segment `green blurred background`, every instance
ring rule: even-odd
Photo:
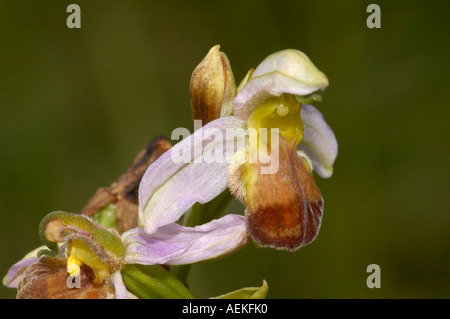
[[[192,71],[212,46],[218,43],[230,59],[237,82],[270,53],[287,48],[301,49],[329,78],[330,84],[319,107],[338,138],[339,152],[333,177],[328,179],[315,178],[325,198],[325,211],[321,230],[316,242],[294,253],[258,249],[251,245],[226,258],[193,266],[189,280],[194,295],[203,299],[245,286],[259,286],[264,278],[269,282],[269,298],[450,298],[449,119],[449,5],[444,1],[373,1],[381,6],[381,29],[368,29],[366,23],[368,1],[222,1],[0,1],[0,275],[30,250],[40,245],[36,229],[42,217],[53,210],[79,211],[99,187],[108,185],[131,164],[134,157],[154,137],[162,134],[168,136],[175,127],[192,127],[189,103],[189,82]],[[81,6],[81,29],[68,29],[66,7],[74,2]],[[381,289],[368,289],[366,267],[373,263],[381,266]],[[0,287],[0,298],[15,298],[15,290]],[[227,211],[238,213],[244,208],[235,201]]]

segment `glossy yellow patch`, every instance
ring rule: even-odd
[[[271,129],[278,128],[280,135],[286,139],[291,145],[294,150],[302,140],[303,136],[304,126],[300,116],[301,105],[292,94],[284,94],[278,97],[272,97],[268,99],[256,108],[252,113],[247,122],[249,129],[254,129],[257,133],[252,137],[250,139],[250,147],[260,147],[259,143],[262,139],[265,143],[268,149],[270,149],[270,143],[271,139],[260,135],[264,133],[261,129],[267,129],[267,135],[270,136]]]

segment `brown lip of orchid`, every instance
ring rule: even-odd
[[[253,128],[253,132],[258,132],[261,127],[269,131],[271,135],[275,132],[276,139],[265,136],[262,140],[258,133],[250,135],[248,148],[244,151],[246,159],[243,164],[233,163],[229,169],[229,182],[231,191],[247,206],[245,214],[248,230],[252,238],[259,246],[287,250],[295,250],[313,241],[317,236],[321,222],[323,210],[323,201],[322,196],[311,174],[311,162],[305,154],[297,152],[297,145],[302,141],[304,128],[300,115],[301,104],[291,95],[282,94],[278,97],[269,98],[253,110],[247,122],[249,129]],[[267,150],[271,158],[271,166],[276,162],[276,169],[267,174],[266,166],[257,155],[252,162],[248,153],[253,152],[257,154],[262,148]]]
[[[227,188],[246,205],[245,217],[248,232],[256,245],[284,250],[295,250],[308,244],[317,237],[323,213],[323,197],[312,176],[313,169],[323,178],[329,178],[333,171],[333,164],[337,155],[337,142],[333,132],[317,109],[307,103],[320,100],[319,91],[325,89],[328,84],[327,76],[320,72],[303,52],[289,49],[271,54],[256,69],[249,72],[239,87],[233,101],[233,113],[211,121],[177,144],[152,165],[143,177],[140,187],[140,224],[147,232],[159,227],[158,222],[167,223],[174,222],[196,203],[204,204],[215,198]],[[276,170],[267,174],[267,164],[257,158],[252,160],[251,154],[264,150],[270,155],[270,163],[276,162]],[[223,152],[223,158],[232,160],[212,163],[200,159],[212,149],[217,152]],[[174,156],[184,151],[189,152],[188,161],[181,163],[174,161]],[[228,148],[223,146],[228,143],[237,143],[230,156]],[[240,131],[232,138],[227,137],[228,130]],[[195,97],[209,91],[203,87],[201,92],[191,92]],[[268,136],[278,137],[275,145]],[[216,138],[204,140],[204,136],[212,136]],[[158,171],[168,172],[163,177]],[[213,107],[225,104],[221,101]],[[265,128],[265,133],[258,133]],[[208,70],[202,69],[206,75]]]

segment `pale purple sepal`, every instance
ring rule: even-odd
[[[202,225],[194,227],[185,227],[174,223],[160,227],[156,232],[149,234],[140,228],[133,229],[123,234],[122,238],[127,248],[126,252],[125,263],[134,263],[147,265],[160,264],[178,265],[194,263],[219,257],[226,255],[238,249],[246,244],[248,239],[244,217],[240,215],[231,214]]]
[[[211,122],[179,142],[152,164],[148,168],[142,179],[139,189],[139,222],[146,232],[151,233],[161,226],[175,222],[196,202],[205,203],[213,199],[227,188],[227,166],[236,150],[232,147],[234,139],[231,135],[238,128],[243,128],[246,123],[234,117],[224,117]],[[237,132],[238,140],[245,137],[244,130]]]
[[[38,259],[37,257],[32,257],[28,258],[25,258],[16,263],[9,269],[7,274],[3,281],[4,285],[10,288],[17,288],[19,284],[23,277],[23,273],[27,267],[39,260]]]
[[[303,150],[310,158],[313,164],[313,168],[321,177],[326,178],[330,177],[333,172],[333,165],[337,155],[338,149],[337,141],[333,132],[329,126],[325,121],[322,114],[314,107],[310,105],[303,105],[300,113],[304,126],[303,139],[299,146],[299,149]]]
[[[247,120],[254,108],[271,96],[279,96],[285,93],[301,96],[307,95],[324,88],[328,86],[328,79],[322,72],[318,70],[305,54],[300,51],[291,49],[287,49],[270,55],[256,68],[249,81],[243,87],[234,100],[234,115],[241,119]]]
[[[24,272],[26,269],[28,267],[38,260],[37,253],[42,249],[47,249],[47,246],[42,246],[35,249],[27,254],[20,260],[9,268],[7,275],[3,279],[3,284],[10,288],[17,288],[19,284],[23,277]],[[64,256],[65,249],[67,244],[63,243],[59,248],[59,256]]]

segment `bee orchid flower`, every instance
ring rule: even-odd
[[[91,269],[94,275],[92,282],[96,285],[101,285],[107,282],[114,287],[116,299],[132,298],[129,289],[135,294],[137,289],[139,297],[147,296],[148,290],[153,294],[149,297],[192,298],[190,292],[179,282],[161,268],[157,270],[158,274],[166,272],[164,280],[157,285],[168,284],[174,286],[164,289],[160,295],[154,295],[152,284],[143,279],[142,270],[136,267],[140,265],[176,265],[189,264],[220,257],[230,253],[246,244],[248,237],[243,219],[236,215],[232,215],[195,227],[186,227],[176,224],[171,224],[158,228],[154,233],[149,234],[139,228],[134,228],[120,235],[113,230],[105,228],[83,215],[58,211],[48,214],[42,221],[40,225],[40,238],[49,249],[36,250],[11,267],[4,280],[5,286],[17,288],[26,273],[27,268],[38,262],[40,258],[66,256],[66,267],[68,275],[74,278],[78,277],[84,264]],[[142,285],[147,285],[142,294]],[[64,243],[60,250],[59,243]]]
[[[159,228],[150,234],[137,227],[138,205],[137,189],[144,171],[153,161],[170,148],[170,143],[164,138],[160,137],[155,139],[143,150],[137,156],[130,167],[109,187],[100,187],[79,215],[61,211],[51,213],[44,217],[39,227],[39,234],[44,246],[35,249],[11,267],[2,282],[5,286],[18,289],[17,298],[91,298],[95,299],[136,297],[143,298],[192,298],[192,295],[181,281],[176,269],[187,268],[189,264],[216,258],[229,254],[248,243],[248,235],[245,228],[245,219],[241,216],[229,216],[194,227],[187,227],[177,224],[169,224]],[[167,271],[168,266],[174,269]]]
[[[175,222],[196,203],[204,204],[212,200],[228,188],[246,206],[245,217],[247,230],[254,242],[261,247],[270,247],[282,250],[295,250],[313,241],[318,234],[323,212],[323,202],[322,195],[313,178],[312,171],[324,178],[331,177],[333,170],[333,164],[337,155],[337,141],[332,131],[319,111],[309,103],[321,100],[320,91],[327,87],[328,79],[302,52],[290,49],[271,54],[255,69],[250,71],[237,89],[233,88],[234,82],[228,60],[216,45],[211,50],[193,74],[191,85],[191,102],[196,103],[191,109],[198,114],[221,114],[213,118],[207,116],[207,123],[179,142],[150,166],[142,178],[139,190],[139,224],[146,232],[151,234],[161,227]],[[270,161],[265,157],[258,154],[269,154]]]

